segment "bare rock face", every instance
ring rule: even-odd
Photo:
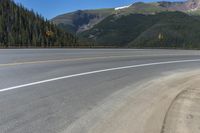
[[[190,0],[186,2],[185,5],[186,9],[189,10],[196,10],[200,8],[200,0]]]
[[[158,2],[159,6],[164,8],[168,10],[179,11],[193,11],[199,9],[200,9],[200,0],[189,0],[185,2],[164,2],[166,1],[162,2]]]

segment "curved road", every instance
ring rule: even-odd
[[[196,69],[198,69],[200,65],[200,51],[168,50],[158,50],[116,49],[107,49],[109,50],[99,49],[96,50],[88,49],[25,49],[23,50],[0,50],[0,133],[58,133],[66,131],[66,129],[89,111],[102,103],[107,98],[117,91],[122,90],[127,86],[144,82],[151,79],[165,75],[165,73],[174,73],[180,71],[186,71]]]

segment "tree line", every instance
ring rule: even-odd
[[[40,15],[36,13],[32,10],[33,11],[30,11],[22,6],[15,3],[11,0],[0,0],[0,48],[35,48],[39,47],[43,48],[62,47],[78,47],[77,38],[75,37],[71,34],[64,31],[60,29],[55,25],[51,22],[45,19]]]

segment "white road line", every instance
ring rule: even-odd
[[[64,79],[66,79],[74,77],[82,76],[92,74],[98,73],[111,71],[118,70],[127,69],[141,67],[147,66],[162,65],[167,64],[180,63],[195,62],[199,62],[200,60],[200,59],[194,59],[192,60],[181,60],[173,61],[159,62],[151,63],[143,64],[133,65],[121,67],[118,67],[106,69],[99,70],[87,72],[76,74],[65,76],[55,78],[39,81],[26,84],[15,86],[7,88],[0,89],[0,92],[3,92],[13,90],[20,88],[36,85],[45,83],[59,80]]]

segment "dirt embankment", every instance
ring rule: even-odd
[[[67,128],[66,132],[71,132],[76,133],[80,132],[95,133],[196,133],[200,132],[200,77],[200,70],[189,72],[184,72],[173,74],[166,76],[150,81],[146,82],[139,86],[130,86],[118,92],[102,103],[94,109],[79,119],[69,127]]]

